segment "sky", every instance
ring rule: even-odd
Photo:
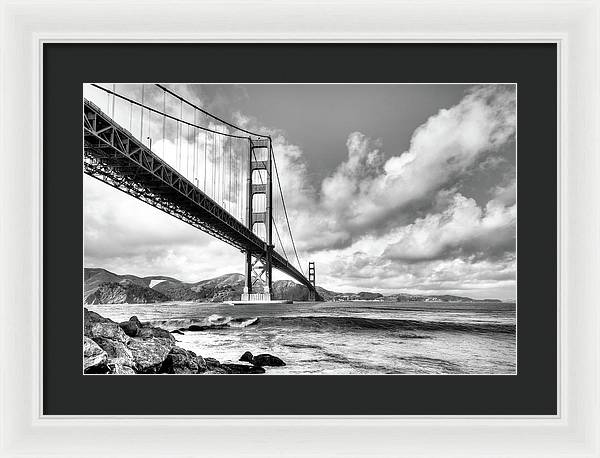
[[[516,298],[516,88],[512,85],[196,85],[168,84],[169,89],[218,116],[245,128],[271,135],[293,233],[302,265],[315,260],[318,285],[337,292],[373,291],[382,293],[449,294],[508,300]],[[95,179],[84,175],[85,265],[133,275],[166,275],[190,282],[243,270],[243,256],[238,250]],[[176,141],[161,133],[159,121],[146,118],[149,130],[136,133],[140,137],[153,136],[153,151],[162,151],[168,162],[175,161]],[[117,99],[115,119],[135,134],[141,116]],[[83,95],[111,114],[111,98],[86,84]],[[115,84],[115,91],[140,101],[141,85]],[[162,97],[159,89],[145,84],[145,101],[160,109]],[[177,115],[177,103],[166,101],[166,111]],[[209,120],[197,120],[203,125],[217,126]],[[286,278],[283,274],[274,273],[274,279]]]

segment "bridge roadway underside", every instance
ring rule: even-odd
[[[84,172],[203,231],[208,233],[245,252],[249,251],[255,256],[264,256],[266,249],[266,243],[217,203],[139,141],[129,132],[121,127],[92,103],[84,100]],[[313,286],[305,276],[281,255],[273,249],[272,258],[272,266],[313,290]]]

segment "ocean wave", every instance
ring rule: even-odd
[[[259,321],[259,317],[254,317],[252,318],[237,318],[231,319],[228,323],[229,327],[240,328],[244,328],[251,325],[255,324]]]
[[[438,331],[482,333],[515,333],[515,325],[496,323],[466,323],[454,322],[406,320],[394,319],[383,319],[352,317],[312,316],[282,316],[278,317],[260,317],[260,327],[276,326],[318,329],[335,328],[339,329],[372,330],[424,331]]]
[[[199,324],[199,319],[183,318],[178,318],[176,319],[158,319],[143,321],[143,323],[148,325],[162,328],[170,331],[184,327],[194,324]]]
[[[243,317],[233,318],[230,316],[223,316],[214,314],[204,318],[161,319],[147,321],[146,323],[152,326],[161,327],[170,331],[202,331],[212,329],[237,328],[243,328],[255,324],[259,321],[259,317]]]
[[[155,320],[149,323],[170,330],[191,331],[202,331],[237,328],[245,328],[249,326],[285,328],[323,329],[350,330],[396,331],[403,332],[397,337],[406,338],[423,338],[428,337],[418,334],[410,334],[417,332],[435,331],[481,333],[494,333],[515,334],[516,326],[512,324],[480,322],[476,323],[444,321],[425,321],[415,320],[328,316],[286,316],[264,317],[237,317],[215,315],[204,318],[195,319]]]
[[[219,326],[228,324],[232,319],[232,317],[228,316],[223,316],[216,314],[214,314],[209,316],[206,320],[211,325]]]
[[[207,318],[192,324],[186,327],[179,328],[180,331],[203,331],[215,329],[240,328],[244,328],[255,324],[259,321],[259,317],[243,317],[233,318],[229,316],[212,315]]]

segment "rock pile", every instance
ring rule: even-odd
[[[204,358],[191,351],[178,347],[172,333],[164,329],[144,324],[135,316],[124,322],[117,323],[94,312],[84,309],[83,367],[85,373],[95,374],[260,374],[265,372],[262,366],[283,366],[284,362],[272,355],[259,355],[253,358],[251,352],[246,352],[240,360],[251,364],[222,363],[213,358]]]

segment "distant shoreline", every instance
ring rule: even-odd
[[[129,303],[133,304],[179,302],[183,301],[220,303],[240,299],[244,285],[244,275],[237,273],[228,274],[194,283],[184,282],[171,277],[161,276],[140,277],[133,275],[119,275],[102,268],[84,268],[84,303],[88,305],[109,303],[116,304]],[[327,290],[317,285],[318,302],[430,302],[459,303],[463,302],[486,303],[509,303],[513,302],[490,298],[482,299],[474,299],[469,297],[443,294],[437,295],[418,295],[402,293],[387,295],[372,292],[344,293]],[[273,281],[273,299],[288,300],[299,302],[309,301],[309,288],[289,280]]]
[[[352,300],[350,301],[323,301],[323,303],[347,303],[351,302],[358,303],[383,303],[388,304],[393,303],[406,304],[413,303],[418,304],[427,302],[433,304],[463,304],[467,303],[476,304],[501,304],[512,305],[516,304],[516,301],[486,300],[456,301],[397,301],[375,300]],[[113,302],[88,304],[83,303],[84,308],[89,305],[98,306],[121,305],[156,305],[161,304],[172,305],[189,303],[190,304],[207,304],[222,305],[227,302],[196,301],[174,300],[159,302]],[[296,303],[302,303],[307,301],[296,301]],[[273,307],[277,307],[278,304],[273,304]]]

